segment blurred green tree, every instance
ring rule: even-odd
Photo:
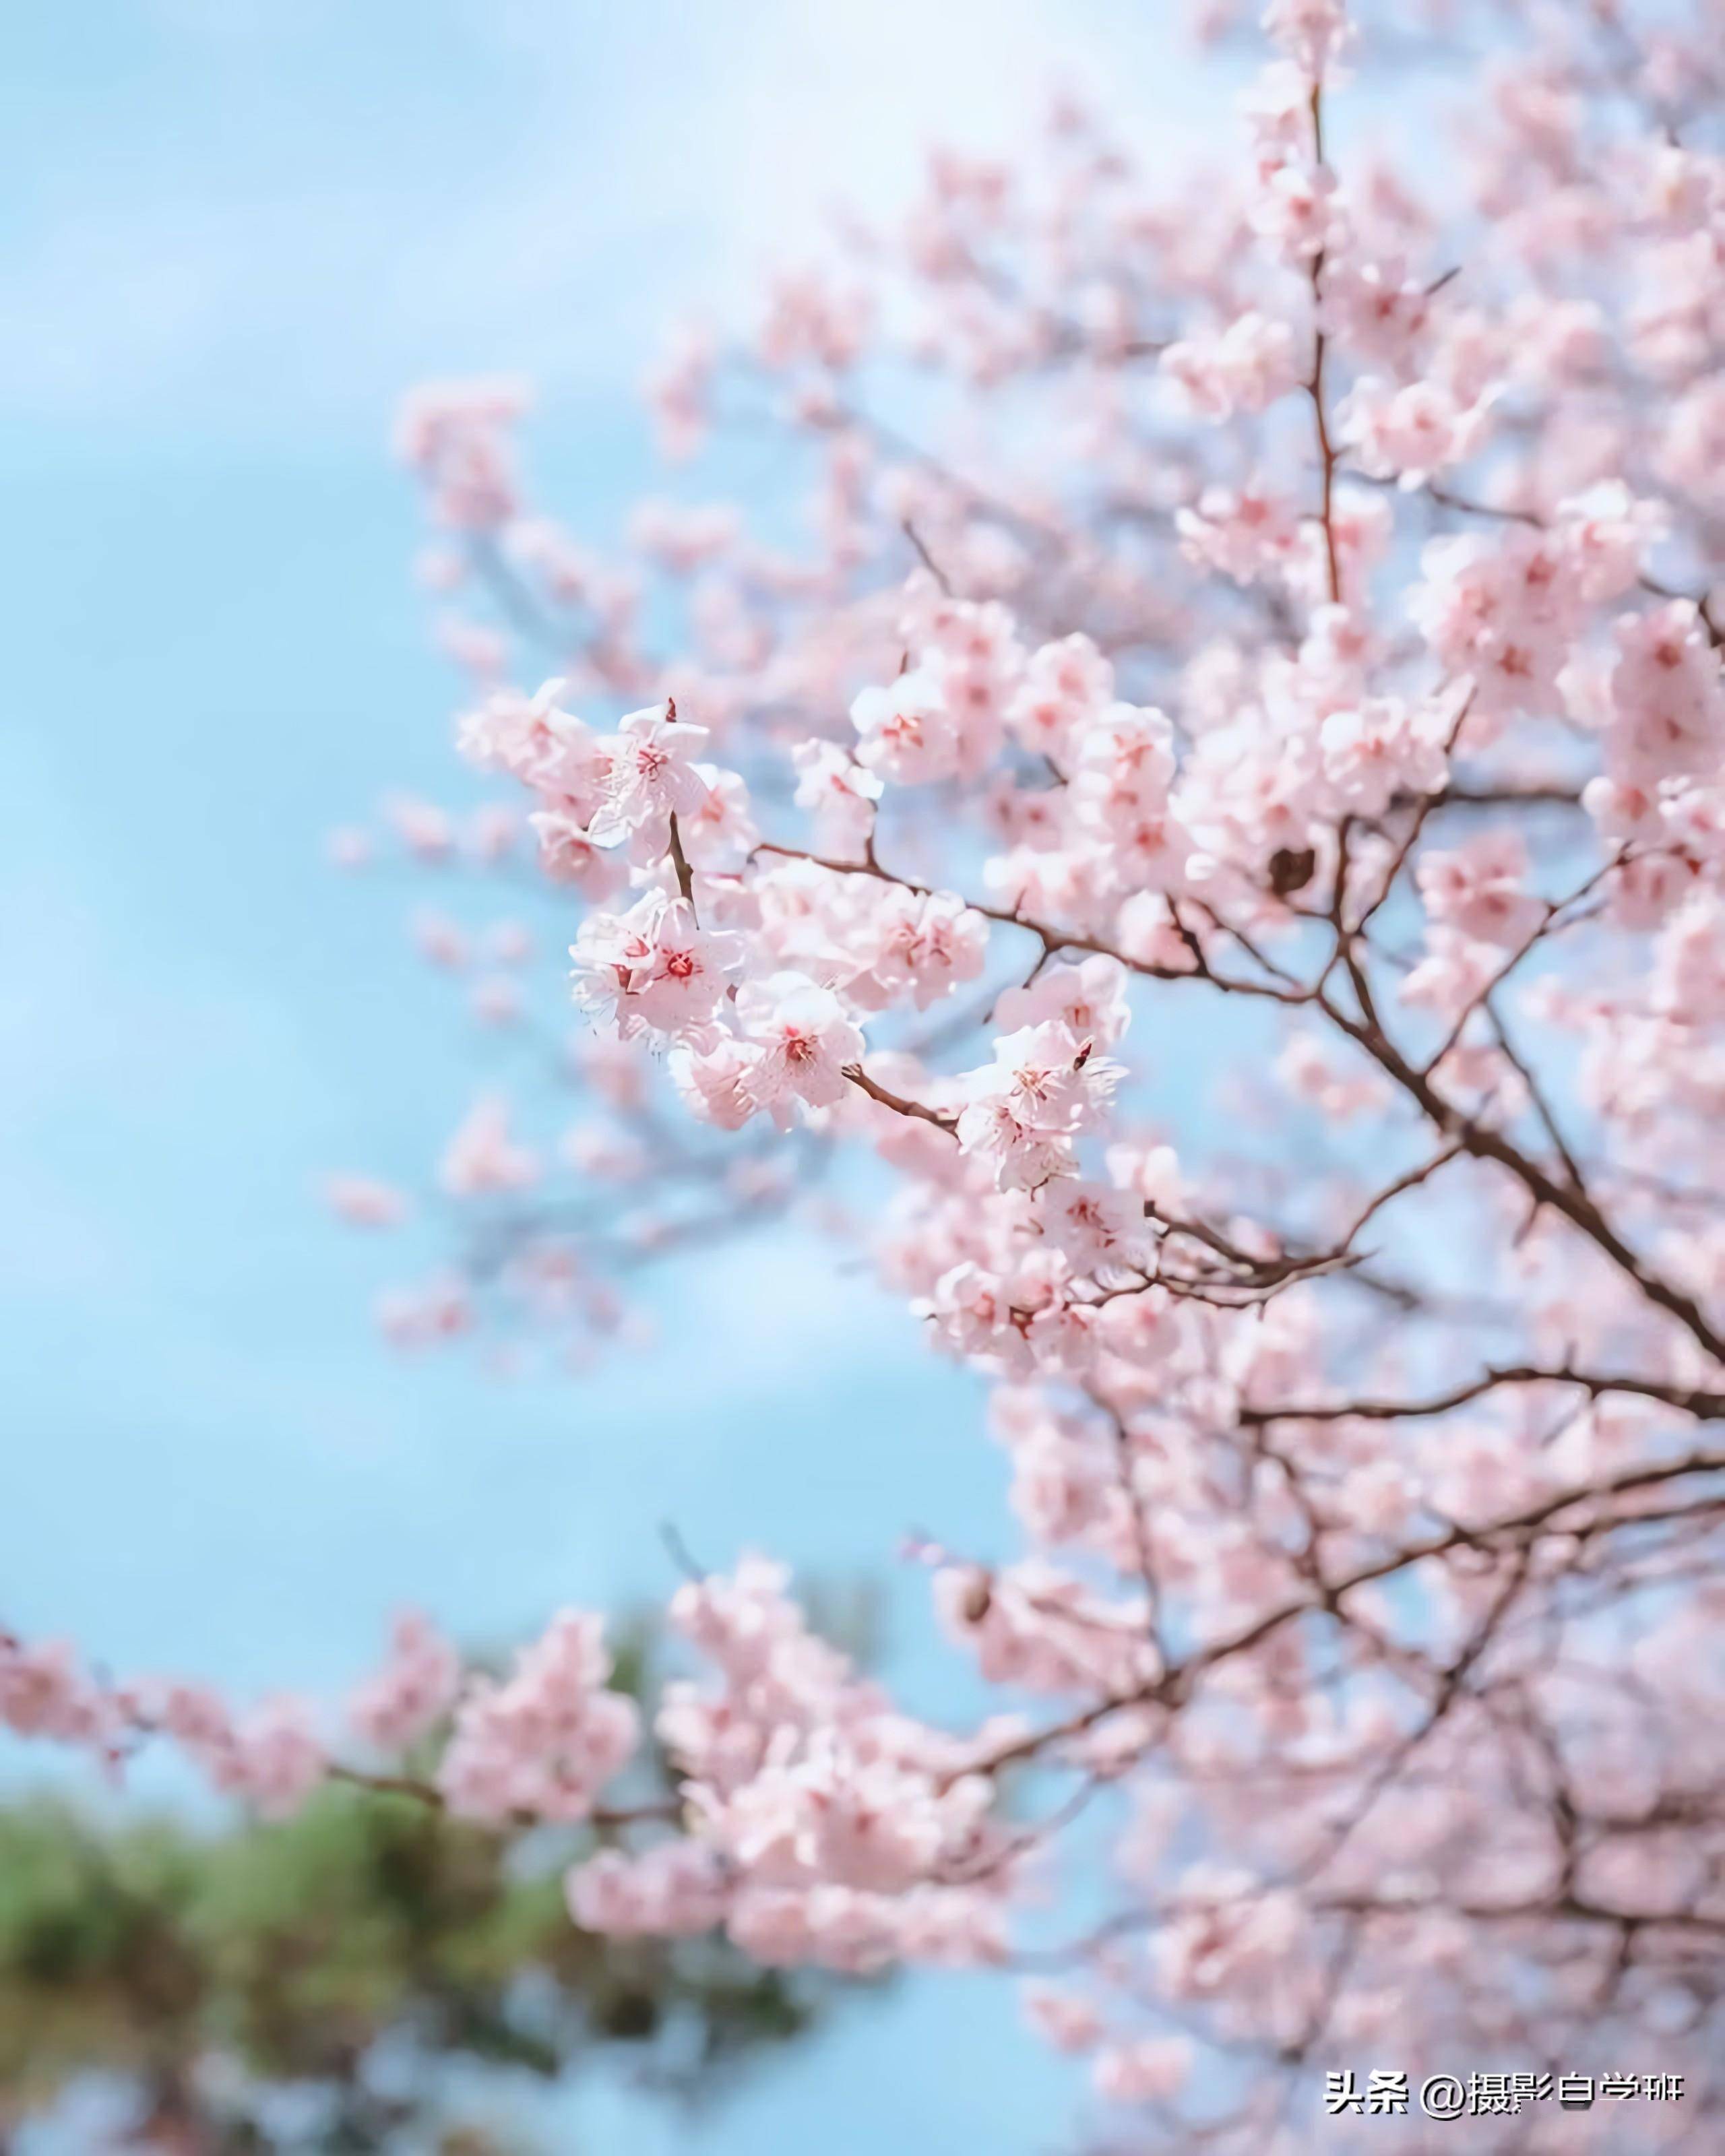
[[[285,2089],[312,2124],[301,2144],[336,2156],[388,2148],[408,2135],[474,2156],[491,2143],[444,2118],[444,2066],[453,2060],[554,2079],[605,2052],[633,2055],[644,2077],[670,2092],[706,2092],[746,2059],[808,2026],[818,2000],[809,1979],[753,1969],[717,1939],[627,1942],[595,1939],[570,1922],[552,1854],[473,1828],[410,1796],[336,1784],[290,1821],[205,1834],[167,1816],[104,1824],[57,1799],[37,1799],[0,1813],[0,2134],[90,2074],[120,2078],[136,2096],[136,2145],[174,2156],[236,2156],[279,2146],[266,2119]],[[375,2071],[382,2048],[396,2055],[393,2073]]]
[[[814,1973],[762,1971],[716,1936],[680,1940],[598,1938],[572,1924],[561,1884],[568,1861],[608,1830],[540,1828],[513,1836],[449,1817],[424,1774],[441,1747],[439,1732],[388,1775],[331,1781],[291,1820],[203,1830],[180,1815],[103,1814],[44,1794],[0,1808],[0,2156],[21,2123],[94,2076],[119,2085],[131,2103],[131,2145],[154,2156],[253,2156],[283,2147],[348,2156],[408,2147],[448,2156],[488,2156],[512,2146],[483,2122],[488,2069],[501,2097],[513,2072],[549,2084],[606,2056],[672,2100],[711,2097],[744,2064],[804,2031],[824,2005],[825,1989]],[[874,1644],[875,1599],[865,1587],[829,1584],[816,1598],[832,1632],[860,1651]],[[654,1628],[626,1621],[615,1641],[618,1686],[650,1697],[660,1676]],[[650,1746],[629,1799],[675,1805],[667,1763]]]

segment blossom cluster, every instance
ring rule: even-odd
[[[681,1781],[685,1835],[630,1856],[607,1851],[575,1869],[568,1887],[577,1922],[611,1933],[699,1931],[721,1922],[735,1942],[765,1964],[809,1962],[863,1974],[906,1958],[957,1964],[1004,1959],[1013,1851],[1004,1829],[990,1820],[994,1793],[970,1764],[992,1750],[998,1729],[962,1742],[904,1715],[876,1685],[856,1677],[846,1657],[811,1632],[788,1594],[783,1568],[754,1558],[726,1578],[703,1578],[680,1588],[670,1606],[670,1624],[714,1666],[713,1681],[670,1684],[657,1714],[656,1732]]]

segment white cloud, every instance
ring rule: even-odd
[[[0,383],[14,408],[83,422],[218,421],[291,432],[363,414],[367,425],[399,381],[426,369],[517,362],[591,388],[627,383],[667,321],[691,304],[719,305],[769,260],[809,251],[835,199],[879,217],[905,198],[930,139],[1009,150],[1057,83],[1100,90],[1124,118],[1165,137],[1186,67],[1178,0],[760,0],[722,8],[649,0],[624,8],[579,0],[446,0],[441,8],[315,15],[257,0],[233,13],[198,0],[156,0],[157,64],[129,92],[107,85],[110,155],[84,160],[48,125],[23,154],[42,167],[36,211],[11,247],[6,304],[15,330],[0,358]],[[221,121],[178,105],[183,74],[219,104]]]

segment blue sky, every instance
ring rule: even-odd
[[[369,1330],[378,1253],[334,1231],[312,1196],[329,1165],[415,1170],[463,1103],[474,1061],[449,998],[404,954],[397,896],[339,881],[321,863],[322,834],[394,787],[444,788],[454,681],[427,646],[424,604],[408,581],[416,511],[382,446],[395,396],[417,377],[507,367],[541,382],[536,442],[561,513],[601,542],[650,472],[630,386],[669,321],[809,241],[824,201],[890,209],[931,134],[1006,146],[1054,80],[1108,86],[1122,114],[1171,142],[1182,76],[1170,7],[1106,0],[767,0],[728,8],[562,0],[90,0],[18,15],[0,96],[0,429],[9,637],[0,697],[0,1187],[1,1611],[28,1631],[70,1631],[120,1666],[193,1669],[235,1687],[346,1682],[405,1597],[475,1637],[519,1632],[559,1599],[603,1601],[663,1589],[665,1514],[714,1562],[752,1540],[829,1573],[876,1564],[910,1524],[997,1548],[1004,1536],[999,1468],[971,1383],[928,1358],[903,1312],[783,1238],[665,1277],[656,1358],[573,1383],[492,1382],[463,1359],[393,1363]],[[1021,2042],[1005,1988],[942,1979],[866,2010],[705,2134],[711,2150],[984,2147],[997,2156],[1059,2145],[1071,2085]],[[614,2156],[670,2145],[662,2122],[607,2102],[600,2138]],[[906,1682],[932,1697],[946,1680],[913,1631],[901,1648]]]

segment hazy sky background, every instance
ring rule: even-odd
[[[0,1614],[30,1633],[71,1632],[121,1668],[179,1667],[237,1687],[343,1685],[372,1651],[391,1607],[411,1598],[470,1637],[518,1634],[560,1599],[603,1602],[668,1585],[655,1523],[668,1513],[710,1563],[752,1541],[829,1573],[879,1565],[906,1526],[1002,1546],[1001,1476],[971,1382],[928,1357],[902,1310],[781,1239],[730,1262],[678,1267],[659,1290],[662,1348],[581,1383],[490,1382],[465,1358],[393,1362],[369,1328],[379,1253],[336,1232],[314,1202],[317,1173],[333,1164],[417,1175],[460,1109],[475,1066],[455,1004],[405,953],[403,892],[341,882],[322,864],[322,834],[397,785],[444,789],[456,680],[427,646],[425,605],[408,579],[417,512],[383,446],[398,393],[424,375],[521,369],[542,385],[535,446],[576,532],[603,542],[650,470],[631,387],[670,321],[806,246],[830,199],[881,214],[905,197],[930,137],[1008,150],[1059,81],[1100,91],[1153,155],[1196,124],[1178,6],[1167,0],[131,0],[14,11],[0,101],[0,450],[8,480],[0,963]],[[1041,2151],[1061,2145],[1074,2079],[1020,2037],[1008,1985],[954,1978],[863,2009],[682,2145],[708,2152]],[[639,2103],[579,2097],[580,2145],[651,2156],[682,2130]],[[901,1651],[912,1691],[947,1681],[914,1638]]]

